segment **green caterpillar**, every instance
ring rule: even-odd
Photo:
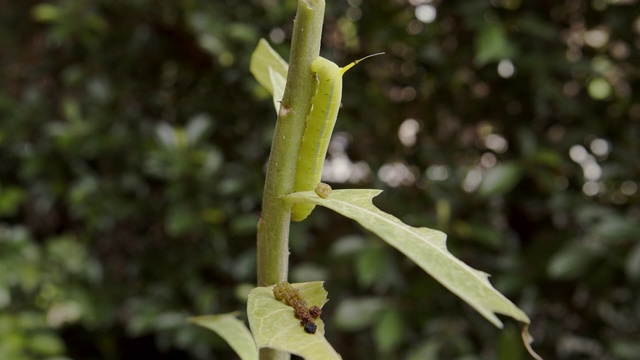
[[[317,78],[318,82],[315,94],[312,99],[312,106],[306,120],[306,129],[304,133],[298,161],[294,188],[294,192],[314,190],[320,181],[330,138],[336,121],[341,101],[342,91],[342,77],[344,73],[363,60],[384,53],[376,53],[355,61],[342,68],[325,58],[319,57],[313,61],[310,68]],[[302,221],[311,213],[316,205],[299,203],[293,205],[291,221]]]

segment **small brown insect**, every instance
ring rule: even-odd
[[[288,282],[284,281],[279,283],[273,288],[273,292],[275,299],[282,301],[294,309],[294,316],[300,320],[300,324],[304,326],[305,333],[314,334],[318,328],[314,322],[314,319],[319,317],[323,311],[319,307],[314,306],[309,309],[300,290],[292,286]]]
[[[317,325],[313,322],[309,322],[305,324],[304,325],[304,329],[307,333],[311,334],[315,334],[315,333],[317,329]]]
[[[322,311],[319,307],[315,306],[313,306],[309,309],[309,313],[313,318],[317,318],[321,316],[322,312]]]

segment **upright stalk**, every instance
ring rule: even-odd
[[[324,0],[299,0],[293,30],[287,82],[277,120],[267,169],[261,217],[258,224],[257,235],[257,270],[258,286],[268,286],[287,279],[289,250],[289,231],[291,206],[280,200],[282,196],[293,192],[297,160],[304,130],[306,116],[310,110],[313,87],[310,64],[319,54],[325,5]],[[289,359],[289,354],[269,349],[261,349],[259,359]]]

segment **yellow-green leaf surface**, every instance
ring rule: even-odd
[[[279,112],[280,102],[283,97],[286,84],[286,77],[282,76],[271,67],[269,67],[269,73],[273,91],[272,92],[272,98],[276,112]]]
[[[234,350],[239,356],[241,360],[258,360],[258,352],[252,334],[243,322],[237,318],[237,312],[225,314],[195,317],[189,318],[188,321],[211,330],[215,332],[223,338]]]
[[[297,318],[295,318],[293,308],[275,299],[272,291],[274,286],[254,288],[249,295],[247,309],[250,326],[258,348],[266,347],[302,356],[307,360],[322,359],[328,360],[341,358],[324,337],[324,323],[321,318],[316,320],[317,330],[315,334],[306,333]],[[314,306],[322,307],[327,301],[327,291],[322,287],[323,282],[302,283],[290,284],[294,287],[300,289],[309,307]]]
[[[286,80],[288,69],[288,64],[268,43],[265,39],[261,39],[258,44],[251,57],[250,66],[250,70],[258,82],[272,94],[275,108],[278,112],[279,105],[279,101],[281,101],[284,90],[284,84]]]
[[[446,235],[439,231],[427,228],[417,228],[406,225],[396,218],[382,211],[373,205],[372,199],[379,194],[381,190],[335,190],[324,200],[311,191],[299,192],[285,196],[284,200],[292,202],[306,202],[326,207],[358,222],[364,227],[378,235],[389,244],[399,250],[451,291],[465,301],[488,320],[498,327],[504,326],[495,313],[507,315],[526,324],[530,323],[528,316],[493,287],[488,280],[488,274],[474,269],[462,262],[449,252],[446,247]],[[522,338],[529,340],[529,335],[525,327]]]

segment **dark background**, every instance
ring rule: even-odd
[[[263,36],[287,59],[295,2],[270,0],[237,1],[65,0],[48,2],[0,1],[0,359],[227,359],[235,356],[217,335],[184,322],[187,316],[245,310],[247,292],[255,282],[255,231],[275,115],[269,97],[248,71],[251,52]],[[355,67],[345,75],[344,98],[331,155],[334,187],[384,188],[377,205],[413,225],[429,226],[448,232],[450,250],[473,267],[492,274],[491,283],[531,316],[535,350],[548,359],[637,359],[640,352],[640,176],[640,9],[637,1],[527,1],[514,0],[418,1],[330,1],[327,5],[322,54],[341,66],[373,52],[387,52]],[[519,324],[505,317],[505,330],[497,329],[381,240],[325,209],[317,209],[308,220],[291,228],[291,281],[325,280],[331,301],[324,307],[329,339],[345,359],[527,359],[519,337]]]

